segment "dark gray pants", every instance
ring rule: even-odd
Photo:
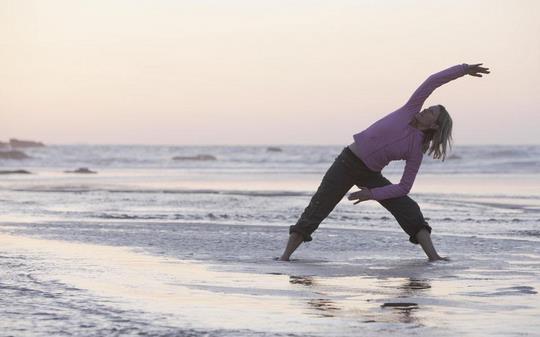
[[[336,159],[324,176],[320,185],[307,207],[295,225],[291,226],[289,232],[297,232],[303,236],[304,241],[312,241],[311,235],[336,206],[353,185],[371,188],[379,187],[391,184],[381,173],[369,170],[366,166],[347,146]],[[425,220],[417,203],[408,196],[404,196],[395,198],[387,199],[378,202],[393,215],[401,227],[410,236],[409,241],[418,245],[415,235],[424,228],[431,232],[431,228]]]

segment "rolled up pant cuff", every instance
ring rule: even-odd
[[[426,222],[422,227],[418,228],[412,235],[410,235],[409,241],[414,244],[419,244],[418,240],[416,238],[416,234],[423,229],[424,229],[428,230],[431,235],[432,229]]]
[[[296,226],[293,225],[289,227],[289,234],[296,233],[300,234],[303,238],[303,242],[307,242],[312,241],[312,239],[311,235],[305,232],[300,229],[294,227]]]

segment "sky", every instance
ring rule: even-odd
[[[419,84],[431,74],[459,63],[483,63],[493,72],[484,78],[462,77],[440,88],[426,101],[426,105],[443,104],[454,118],[454,144],[540,144],[540,1],[530,0],[375,1],[315,0],[185,0],[50,0],[46,1],[0,0],[0,142],[12,138],[39,140],[49,144],[162,144],[195,145],[291,144],[346,145],[352,141],[352,135],[363,130],[373,122],[403,105]]]

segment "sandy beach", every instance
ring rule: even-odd
[[[2,331],[7,332],[7,336],[56,334],[68,330],[71,334],[96,335],[103,333],[115,335],[133,335],[246,336],[250,335],[271,336],[291,335],[296,336],[385,336],[389,334],[400,336],[478,336],[483,335],[506,336],[536,336],[540,330],[540,307],[538,300],[540,256],[538,249],[530,254],[518,253],[507,255],[503,263],[497,256],[484,256],[462,261],[464,255],[455,254],[452,262],[427,263],[421,259],[382,258],[357,260],[346,263],[332,261],[300,259],[291,263],[281,263],[269,260],[215,264],[194,260],[183,260],[153,255],[130,248],[47,240],[0,234],[3,305]]]
[[[540,181],[530,155],[539,152],[538,147],[466,147],[455,150],[467,161],[453,160],[443,165],[427,161],[413,193],[433,229],[433,240],[440,253],[451,258],[449,262],[428,263],[419,246],[412,245],[388,212],[371,200],[356,206],[344,199],[316,232],[313,241],[300,247],[291,263],[273,261],[285,245],[289,225],[296,221],[340,147],[287,147],[269,157],[265,147],[235,147],[51,146],[27,151],[32,157],[24,167],[32,174],[3,176],[0,182],[0,331],[2,336],[332,336],[539,336],[540,327],[540,233]],[[212,162],[166,161],[178,153],[187,157],[207,152],[219,159]],[[73,158],[98,173],[88,175],[65,173]],[[402,168],[389,166],[388,177],[395,180]],[[512,165],[522,170],[510,173],[505,170]]]

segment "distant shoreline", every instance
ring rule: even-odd
[[[136,143],[54,143],[46,142],[48,147],[53,146],[144,146],[167,147],[267,147],[271,146],[284,147],[331,147],[346,146],[350,143],[334,144],[279,144],[275,143],[257,144],[158,144]],[[491,146],[495,147],[500,146],[540,146],[540,143],[534,144],[533,143],[527,144],[491,144],[488,143],[484,144],[454,144],[454,147],[466,147],[487,146]]]

